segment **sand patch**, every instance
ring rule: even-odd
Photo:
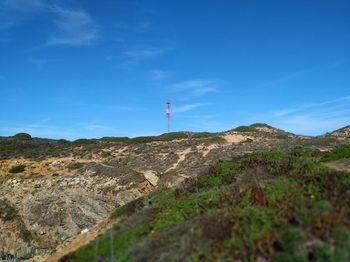
[[[176,154],[177,154],[179,158],[177,162],[172,165],[171,167],[166,170],[166,172],[170,172],[169,171],[177,168],[180,163],[186,159],[187,153],[188,155],[191,151],[191,148],[187,148],[187,149],[181,151],[177,151]]]
[[[247,140],[248,137],[238,134],[226,134],[223,136],[224,138],[228,143],[235,144],[242,142],[246,140]]]

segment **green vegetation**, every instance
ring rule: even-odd
[[[224,142],[224,139],[217,134],[218,133],[200,132],[170,132],[172,133],[167,133],[157,136],[144,136],[132,138],[126,137],[104,137],[98,140],[108,142],[118,142],[130,144],[145,143],[164,141],[170,141],[182,139],[200,139],[200,142]]]
[[[94,144],[96,141],[96,139],[78,139],[76,140],[75,140],[71,143],[74,145],[78,146],[87,145]]]
[[[16,165],[11,167],[9,171],[9,173],[15,174],[16,173],[20,173],[25,171],[25,165],[19,164],[21,165]]]
[[[262,127],[273,128],[271,126],[265,123],[255,123],[249,126],[254,127]]]
[[[343,145],[336,148],[336,149],[330,152],[323,156],[322,160],[325,161],[333,161],[341,159],[350,159],[350,146],[346,145]]]
[[[65,258],[69,261],[102,261],[112,259],[120,261],[136,260],[141,261],[170,260],[217,261],[241,260],[246,261],[255,261],[259,258],[275,261],[348,261],[350,257],[350,174],[333,171],[325,167],[320,160],[322,156],[319,151],[299,149],[293,152],[276,151],[256,153],[232,159],[232,161],[221,161],[214,165],[210,174],[200,176],[196,179],[189,180],[181,187],[174,190],[160,189],[117,209],[111,217],[122,220],[116,226],[86,246]],[[329,154],[338,154],[337,149]],[[317,244],[309,245],[312,241]]]
[[[233,131],[240,132],[257,132],[258,130],[253,126],[240,126],[234,129],[233,130]]]
[[[73,170],[78,169],[84,166],[84,163],[78,162],[72,162],[68,164],[67,167],[68,169]]]
[[[14,135],[14,139],[15,138],[19,140],[28,140],[32,138],[30,134],[26,133],[18,133]]]

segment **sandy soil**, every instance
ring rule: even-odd
[[[177,168],[180,163],[186,159],[186,155],[191,152],[191,148],[187,148],[187,149],[181,151],[177,151],[176,154],[177,154],[179,158],[177,162],[173,164],[174,165],[169,168],[168,168],[166,172],[170,172],[169,171]]]
[[[328,167],[335,170],[345,172],[350,172],[350,161],[348,160],[336,160],[338,161],[334,161],[324,164]]]
[[[234,144],[239,143],[246,140],[249,137],[237,134],[227,134],[223,136],[224,138],[229,143],[230,143]]]

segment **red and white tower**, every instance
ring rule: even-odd
[[[170,130],[170,122],[171,106],[171,102],[168,100],[167,99],[166,106],[166,111],[167,127],[167,131],[169,134]]]

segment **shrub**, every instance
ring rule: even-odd
[[[11,173],[20,173],[24,171],[25,171],[25,165],[19,164],[21,165],[12,166],[9,171]]]
[[[326,154],[322,159],[324,161],[332,161],[346,158],[350,158],[350,146],[344,145],[338,147],[332,151]]]
[[[32,138],[30,134],[26,133],[18,133],[14,135],[14,138],[21,140],[28,140]]]
[[[95,143],[95,140],[93,139],[78,139],[72,142],[73,144],[78,146],[83,145],[87,145]]]
[[[271,126],[265,123],[255,123],[249,126],[252,127],[262,127],[273,128]]]
[[[78,169],[84,166],[84,163],[78,162],[71,162],[73,163],[69,163],[67,166],[68,169],[73,170]]]
[[[58,142],[56,143],[63,144],[68,144],[71,142],[65,139],[60,139],[56,141]]]
[[[257,130],[255,127],[251,126],[240,126],[234,129],[233,130],[233,131],[240,132],[256,132]]]
[[[302,245],[306,242],[306,236],[304,232],[297,228],[291,227],[283,231],[279,237],[277,241],[278,245],[280,246],[282,250],[290,254],[296,255],[300,249]]]

